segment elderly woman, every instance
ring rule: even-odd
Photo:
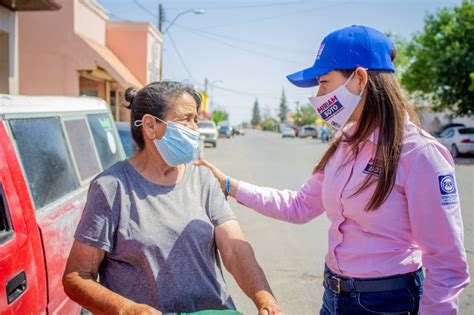
[[[75,235],[75,242],[72,248],[63,279],[64,288],[69,297],[94,313],[107,314],[157,314],[171,312],[192,312],[209,309],[220,310],[235,309],[222,274],[219,252],[225,267],[233,276],[243,291],[253,300],[260,314],[280,314],[278,303],[273,296],[264,274],[256,260],[252,248],[246,240],[234,215],[226,201],[217,181],[207,169],[196,167],[189,163],[194,159],[198,145],[197,112],[201,97],[191,88],[176,82],[154,82],[137,91],[127,90],[126,99],[130,104],[132,119],[132,135],[139,148],[139,152],[129,159],[117,163],[97,176],[91,183],[86,205]]]

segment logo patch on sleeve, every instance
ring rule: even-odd
[[[441,194],[441,203],[443,206],[448,205],[458,204],[459,202],[458,198],[456,185],[454,175],[452,174],[449,174],[445,175],[440,175],[438,176],[440,192]]]
[[[442,175],[438,176],[439,181],[440,191],[442,195],[446,195],[453,194],[457,192],[455,184],[454,176],[451,174],[447,174],[449,175]]]

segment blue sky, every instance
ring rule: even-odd
[[[250,120],[254,99],[258,98],[262,112],[276,116],[282,91],[284,89],[288,100],[290,109],[295,110],[296,102],[307,103],[308,97],[315,93],[314,89],[303,89],[292,86],[286,79],[286,75],[297,71],[312,65],[321,41],[329,33],[337,29],[353,24],[361,24],[373,27],[385,32],[391,32],[407,38],[416,32],[422,30],[424,18],[428,12],[434,12],[440,8],[460,5],[461,0],[333,0],[329,1],[309,0],[278,0],[204,1],[177,0],[173,1],[160,1],[164,6],[168,23],[179,13],[191,9],[203,9],[206,13],[199,15],[190,13],[180,16],[164,36],[164,49],[163,72],[164,79],[183,81],[203,87],[205,78],[214,83],[213,96],[214,107],[224,108],[230,115],[230,121],[234,124]],[[148,12],[139,7],[134,0],[97,0],[101,5],[109,11],[111,20],[148,21],[156,25],[159,0],[137,0]]]

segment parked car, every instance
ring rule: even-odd
[[[439,136],[439,141],[449,149],[453,157],[457,157],[461,154],[470,153],[474,153],[474,127],[450,127],[442,132]]]
[[[0,314],[80,314],[82,308],[66,296],[62,284],[62,276],[73,241],[73,235],[84,205],[90,181],[102,170],[125,158],[124,152],[108,105],[98,98],[80,97],[37,97],[0,95],[0,289]]]
[[[201,135],[204,136],[204,143],[208,143],[212,144],[212,146],[214,149],[217,145],[218,131],[215,122],[211,120],[205,120],[207,121],[202,121],[198,123],[198,130]]]
[[[244,135],[245,133],[242,127],[238,126],[234,126],[233,129],[233,135]]]
[[[435,132],[435,136],[438,137],[440,137],[441,133],[442,133],[447,129],[453,127],[465,127],[465,124],[461,123],[451,123],[444,125],[439,131]]]
[[[284,127],[281,132],[282,138],[287,138],[285,137],[294,138],[296,135],[295,130],[293,128],[289,127]]]
[[[115,122],[116,127],[118,131],[125,153],[127,158],[130,157],[136,153],[138,148],[132,137],[131,132],[131,127],[129,122]]]
[[[298,137],[303,138],[309,137],[316,138],[318,137],[318,133],[316,127],[314,126],[304,126],[300,128],[298,133]]]
[[[231,138],[233,135],[233,128],[231,126],[227,125],[221,125],[219,128],[219,137]]]

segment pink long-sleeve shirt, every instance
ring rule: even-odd
[[[463,226],[459,198],[455,181],[454,162],[448,150],[427,134],[423,133],[411,122],[407,122],[401,155],[397,169],[395,184],[386,201],[375,211],[366,212],[364,208],[374,193],[375,184],[359,194],[351,197],[370,173],[376,177],[380,166],[372,159],[379,136],[375,131],[362,147],[358,155],[345,164],[351,153],[349,145],[341,143],[323,172],[316,173],[303,184],[298,192],[256,186],[240,181],[236,196],[237,201],[269,217],[295,223],[305,223],[325,212],[331,223],[329,231],[329,245],[325,263],[333,271],[344,276],[362,278],[381,277],[414,272],[424,265],[426,276],[419,314],[456,314],[458,307],[458,297],[463,288],[468,285],[470,279],[463,241]]]

